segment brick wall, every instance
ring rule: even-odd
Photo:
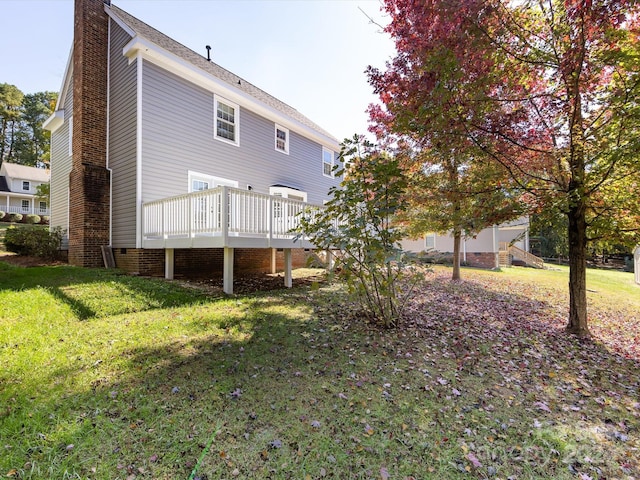
[[[490,252],[467,252],[466,257],[466,264],[469,266],[481,268],[491,269],[499,267],[498,260],[498,253]],[[464,258],[461,253],[461,262],[463,262]]]
[[[130,274],[148,276],[164,276],[165,272],[164,259],[164,250],[153,250],[122,248],[113,249],[114,259],[116,263],[116,267]]]
[[[208,276],[221,277],[223,270],[223,259],[224,253],[223,249],[177,249],[174,253],[174,275],[181,277],[187,277],[192,276],[197,277]]]
[[[72,168],[69,179],[70,196],[69,201],[69,262],[74,265],[89,267],[98,267],[103,265],[101,246],[110,244],[109,232],[110,175],[106,167],[106,136],[108,19],[103,7],[109,0],[75,0],[73,63],[73,115]]]
[[[179,277],[221,277],[223,272],[223,264],[224,252],[222,248],[216,249],[175,249],[174,254],[174,276]],[[132,274],[148,276],[164,276],[165,269],[164,260],[164,250],[146,249],[117,249],[113,249],[116,266],[126,272]],[[271,273],[271,249],[234,249],[234,274],[239,275],[253,273]],[[292,249],[292,262],[294,268],[304,267],[308,254],[304,249]],[[276,254],[277,269],[280,271],[284,270],[284,252],[279,250]]]

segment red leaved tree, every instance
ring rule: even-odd
[[[621,182],[627,185],[640,173],[638,157],[640,122],[640,59],[638,53],[638,7],[631,0],[556,0],[507,2],[498,0],[385,0],[384,7],[392,20],[385,30],[395,39],[397,54],[384,72],[370,68],[369,77],[384,106],[371,106],[372,129],[380,135],[407,136],[428,143],[444,134],[470,142],[487,158],[504,168],[518,187],[532,195],[536,202],[548,209],[556,209],[567,216],[570,266],[570,297],[568,331],[588,336],[586,292],[586,251],[589,230],[605,207],[602,202],[615,202],[615,196],[608,194]],[[631,198],[631,210],[636,209],[640,196],[640,192]],[[640,225],[631,225],[627,230],[637,232]]]

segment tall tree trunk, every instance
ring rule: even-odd
[[[568,213],[568,228],[570,279],[569,284],[570,303],[569,316],[569,322],[566,328],[568,332],[581,336],[590,336],[587,320],[586,277],[586,246],[587,242],[586,227],[586,209],[583,200],[577,202],[577,205],[571,207]]]
[[[460,257],[461,235],[461,231],[455,228],[453,233],[454,239],[453,266],[452,280],[460,280],[461,276],[460,275]]]

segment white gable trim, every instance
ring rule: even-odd
[[[149,40],[139,37],[134,37],[123,49],[123,54],[131,62],[140,57],[157,65],[164,69],[177,75],[215,94],[219,94],[229,100],[287,128],[295,131],[329,149],[335,151],[339,151],[339,145],[335,139],[325,136],[292,118],[261,102],[252,96],[205,72],[183,59],[165,50]]]
[[[109,17],[119,25],[129,36],[134,37],[135,37],[136,33],[135,31],[134,31],[127,25],[116,15],[111,12],[110,8],[106,5],[105,6],[105,11]]]
[[[54,132],[63,125],[65,116],[64,114],[64,110],[56,110],[43,124],[43,129],[51,131],[49,132]]]
[[[62,83],[61,85],[53,114],[43,123],[43,128],[53,133],[64,124],[64,102],[71,83],[71,77],[73,73],[73,45],[72,45],[62,79]]]

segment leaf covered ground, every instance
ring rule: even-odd
[[[25,269],[0,265],[0,302],[6,307],[0,317],[0,473],[10,478],[175,479],[261,478],[420,479],[424,478],[567,479],[640,478],[640,351],[640,289],[623,276],[624,290],[609,288],[607,279],[588,281],[593,340],[579,340],[563,334],[566,312],[566,271],[550,272],[516,269],[503,272],[463,271],[464,281],[451,283],[447,268],[433,271],[412,298],[404,323],[399,329],[382,331],[364,323],[336,285],[322,285],[221,299],[181,285],[63,267]]]

